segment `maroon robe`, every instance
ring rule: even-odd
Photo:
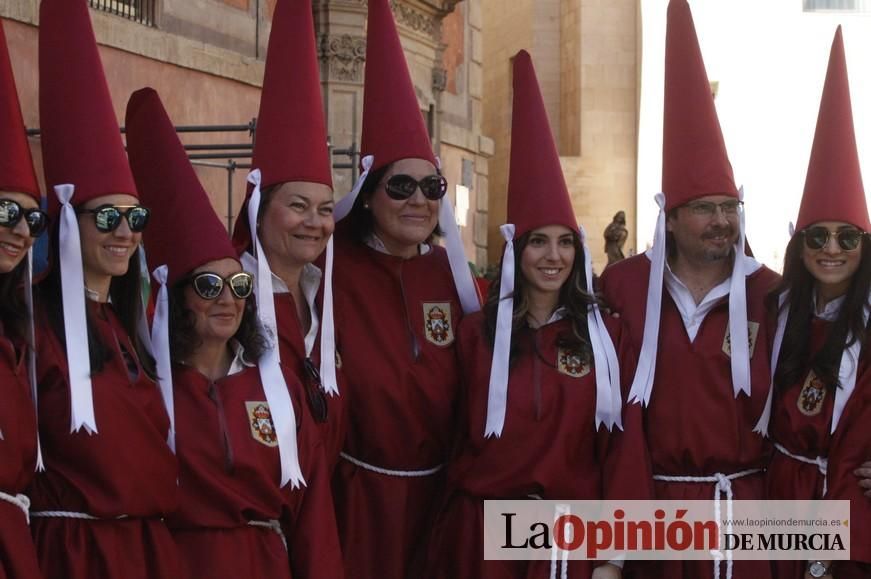
[[[304,331],[299,322],[293,295],[288,293],[274,293],[274,299],[281,363],[292,371],[302,380],[308,380],[305,364],[306,356],[304,338]],[[340,356],[337,352],[337,365],[336,374],[339,390],[339,396],[332,396],[324,392],[324,399],[328,408],[326,422],[316,422],[319,430],[329,471],[332,472],[338,460],[342,449],[347,428],[347,418],[343,394],[346,384],[344,373],[338,365]],[[319,329],[311,355],[315,368],[320,369],[320,340],[321,334]],[[318,305],[320,319],[323,324],[322,307]],[[305,403],[305,410],[310,411],[309,404]]]
[[[66,350],[52,329],[44,312],[37,318],[39,425],[46,472],[37,474],[31,487],[32,511],[68,511],[84,513],[102,519],[97,521],[62,517],[33,518],[31,524],[43,575],[47,579],[161,579],[178,576],[178,558],[175,545],[163,519],[178,507],[177,462],[167,443],[169,421],[159,389],[141,368],[132,345],[111,305],[86,302],[96,331],[111,354],[101,371],[92,373],[93,401],[98,433],[90,435],[84,429],[70,434],[70,396]]]
[[[217,579],[330,579],[343,577],[327,467],[318,431],[300,403],[304,395],[299,384],[288,370],[284,370],[294,403],[294,409],[299,427],[297,432],[300,466],[307,485],[298,489],[279,487],[280,469],[279,453],[270,418],[264,418],[262,403],[268,407],[257,367],[246,367],[240,372],[213,382],[193,368],[174,365],[173,382],[177,430],[176,443],[179,462],[180,509],[167,521],[185,565],[183,577]],[[276,530],[248,525],[249,521],[279,521],[287,539],[287,548]],[[266,427],[257,430],[255,422]]]
[[[689,339],[682,317],[664,283],[663,287],[656,369],[650,404],[644,411],[644,424],[654,475],[707,477],[719,472],[726,475],[752,469],[765,469],[771,453],[770,441],[752,431],[764,408],[770,384],[769,355],[773,324],[766,312],[764,299],[777,283],[778,275],[763,266],[746,278],[748,321],[758,325],[750,363],[752,396],[734,395],[731,374],[730,357],[724,348],[729,319],[728,296],[721,299],[706,315],[693,342]],[[642,345],[650,262],[646,255],[642,254],[608,266],[599,281],[604,299],[625,322],[633,343]],[[714,575],[711,561],[661,561],[627,564],[627,571],[634,569],[637,577],[698,579]],[[655,482],[656,498],[670,500],[710,500],[714,498],[715,482]],[[735,499],[763,499],[764,479],[761,472],[730,481]],[[733,579],[765,579],[771,575],[767,561],[734,561]],[[720,570],[725,573],[725,561]]]
[[[624,431],[609,431],[603,426],[596,430],[596,370],[586,366],[579,370],[563,357],[569,352],[558,347],[559,337],[571,333],[569,320],[557,321],[515,337],[519,350],[510,370],[505,424],[501,437],[484,438],[493,351],[484,334],[482,313],[465,318],[460,330],[458,350],[463,374],[464,395],[461,442],[448,470],[449,493],[436,523],[430,548],[429,567],[433,579],[485,578],[489,579],[550,578],[550,561],[484,561],[484,499],[527,499],[531,494],[547,500],[649,499],[652,495],[650,466],[643,438],[640,406],[634,405],[624,407]],[[628,390],[635,364],[634,353],[616,320],[606,319],[621,365],[621,378]],[[596,561],[571,561],[569,577],[589,577]]]
[[[343,392],[348,414],[348,430],[343,453],[378,468],[400,471],[423,471],[436,468],[446,462],[453,436],[459,379],[454,336],[462,314],[445,250],[435,246],[427,254],[405,259],[381,253],[342,234],[341,226],[337,232],[334,277],[336,327],[347,386]],[[428,534],[431,512],[444,484],[443,469],[432,475],[411,477],[377,473],[341,458],[335,472],[333,486],[346,575],[358,579],[402,579],[419,576],[420,570],[412,565],[412,559],[423,554],[423,538]]]
[[[813,460],[818,457],[829,458],[827,477],[823,476],[818,467],[792,458],[781,452],[775,451],[766,478],[767,498],[781,500],[841,499],[850,501],[851,562],[835,562],[835,577],[868,577],[871,569],[871,499],[864,497],[853,470],[861,465],[871,454],[871,382],[867,356],[863,356],[860,363],[855,390],[848,401],[834,434],[830,434],[834,405],[834,393],[826,390],[821,401],[815,403],[805,398],[801,410],[798,403],[808,378],[804,377],[802,381],[776,393],[773,402],[769,432],[772,440],[793,454]],[[802,579],[808,561],[784,561],[773,561],[777,579]],[[809,336],[812,354],[822,348],[832,324],[820,318],[813,319]],[[823,495],[824,481],[828,491]]]
[[[9,495],[22,494],[34,475],[37,453],[37,427],[35,410],[32,402],[24,344],[15,343],[4,335],[0,324],[0,433],[0,491]],[[19,507],[6,501],[0,500],[0,579],[40,579],[36,554],[25,514]]]

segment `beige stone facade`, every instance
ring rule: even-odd
[[[91,16],[118,118],[122,125],[128,95],[142,86],[153,86],[161,95],[175,125],[246,125],[256,116],[274,0],[158,0],[152,27],[92,8]],[[469,259],[483,266],[486,261],[488,158],[493,151],[492,141],[482,134],[482,0],[424,0],[391,0],[422,112],[426,116],[443,169],[451,183],[450,198],[456,201],[458,184],[468,188],[468,203],[462,193],[461,206],[466,225],[460,229]],[[360,142],[365,41],[366,0],[313,0],[329,138],[334,149],[356,150]],[[27,127],[39,127],[37,81],[38,0],[0,0],[0,15],[4,23]],[[240,155],[234,158],[198,162],[197,170],[219,215],[232,223],[244,193],[248,159]],[[251,136],[246,132],[181,135],[186,144],[250,144]],[[355,170],[340,166],[350,164],[351,157],[335,155],[334,183],[337,199],[352,187]],[[37,164],[40,160],[37,137],[32,142]]]
[[[498,260],[503,246],[498,227],[505,219],[511,116],[511,57],[523,48],[532,55],[577,218],[588,230],[595,269],[600,272],[606,262],[602,233],[618,210],[626,211],[629,238],[623,250],[628,254],[635,249],[637,134],[640,60],[640,0],[513,0],[508,10],[505,0],[482,0],[484,39],[484,131],[495,142],[494,153],[489,162],[489,256],[492,263]]]

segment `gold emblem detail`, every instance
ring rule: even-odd
[[[797,400],[797,408],[804,416],[815,416],[821,413],[826,394],[825,384],[811,371],[807,377]]]
[[[752,359],[754,352],[759,330],[760,324],[756,322],[748,321],[748,329],[749,351],[750,356]],[[730,331],[727,323],[726,332],[723,343],[722,350],[727,356],[731,357],[731,342]]]
[[[590,373],[591,369],[589,364],[584,364],[580,355],[577,351],[561,347],[558,348],[557,367],[559,372],[568,376],[576,378],[582,377]]]
[[[424,319],[424,332],[427,340],[433,344],[439,346],[447,346],[453,343],[454,339],[454,335],[451,317],[451,304],[448,302],[434,303],[430,302],[423,303]]]
[[[273,423],[268,403],[264,401],[245,401],[251,434],[255,440],[269,447],[276,447],[278,444],[277,437]]]

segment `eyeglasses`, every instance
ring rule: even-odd
[[[36,208],[25,209],[17,202],[7,199],[0,199],[0,226],[6,227],[10,229],[14,228],[23,218],[28,226],[30,237],[38,237],[45,231],[48,225],[48,217],[46,213]]]
[[[804,241],[807,248],[813,250],[821,250],[827,246],[831,235],[836,238],[838,246],[844,251],[853,251],[858,248],[865,233],[858,229],[853,228],[843,229],[833,232],[822,226],[806,228],[802,233],[804,237]]]
[[[321,377],[317,368],[311,358],[304,359],[304,366],[306,381],[305,387],[309,404],[314,420],[319,423],[324,423],[327,419],[327,402],[322,388]]]
[[[220,297],[226,284],[235,298],[240,299],[245,299],[249,297],[253,291],[254,278],[250,273],[244,272],[240,272],[223,279],[219,274],[211,272],[203,272],[194,275],[188,280],[199,297],[205,300],[214,300]]]
[[[433,201],[441,199],[447,191],[447,181],[443,176],[436,174],[426,176],[419,180],[407,174],[397,174],[390,177],[385,184],[385,189],[389,197],[395,200],[404,200],[409,198],[414,195],[415,191],[419,188],[426,198]]]
[[[108,205],[102,205],[94,209],[82,209],[77,212],[81,214],[93,214],[94,216],[96,227],[100,232],[107,233],[114,231],[120,226],[122,218],[126,218],[130,231],[134,233],[142,232],[146,228],[151,211],[147,208],[139,205]],[[121,210],[126,208],[126,212]]]
[[[704,201],[700,201],[688,203],[686,206],[693,215],[711,218],[715,215],[718,208],[726,216],[733,216],[738,214],[739,208],[743,206],[743,202],[736,200],[730,200],[720,203],[716,203]]]

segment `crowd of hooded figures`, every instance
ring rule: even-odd
[[[4,36],[0,32],[0,579],[323,579],[720,578],[871,578],[871,355],[867,355],[871,264],[871,226],[859,167],[841,29],[835,32],[799,214],[780,276],[753,259],[745,235],[743,193],[735,184],[687,1],[670,0],[666,42],[663,174],[654,242],[647,252],[611,264],[594,279],[588,242],[570,201],[531,57],[522,50],[513,59],[512,131],[503,254],[495,278],[485,285],[471,276],[439,164],[423,122],[388,0],[369,0],[360,177],[351,192],[333,191],[311,0],[278,0],[271,29],[248,192],[231,236],[216,215],[156,90],[142,87],[127,102],[125,150],[84,0],[41,0],[39,24],[39,105],[44,191],[36,178]],[[850,501],[850,561],[487,560],[483,549],[485,499],[622,500],[834,499]],[[30,247],[41,234],[48,238],[48,266],[34,278]]]

